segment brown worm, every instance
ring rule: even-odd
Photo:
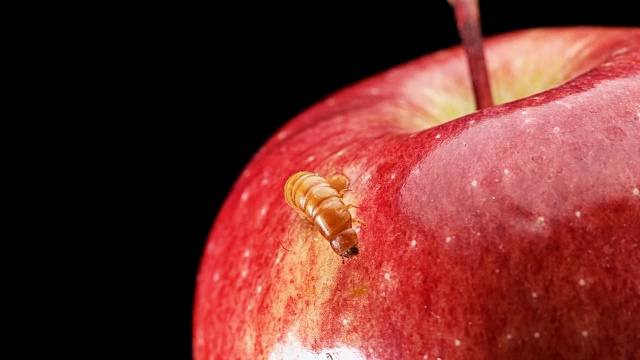
[[[314,173],[303,171],[292,175],[285,184],[284,195],[287,202],[290,206],[316,226],[323,237],[328,240],[334,252],[345,258],[349,258],[358,254],[358,237],[352,226],[353,219],[349,211],[349,206],[342,201],[342,196],[348,185],[348,179],[343,175],[335,175],[330,178],[331,183],[326,179]]]

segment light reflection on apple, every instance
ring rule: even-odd
[[[323,349],[318,351],[313,351],[304,347],[299,339],[290,332],[285,341],[275,344],[272,352],[269,357],[270,360],[280,360],[284,359],[291,360],[339,360],[372,360],[367,358],[363,353],[356,349],[344,345],[340,345],[336,347]]]

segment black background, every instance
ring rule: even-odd
[[[158,353],[168,359],[191,358],[191,315],[195,280],[202,249],[215,216],[236,178],[258,148],[284,123],[317,101],[346,85],[429,52],[455,45],[459,42],[451,9],[445,0],[429,0],[410,5],[397,2],[384,5],[366,4],[359,8],[345,4],[307,3],[287,6],[268,3],[211,5],[190,8],[183,6],[140,10],[134,18],[135,25],[125,47],[130,78],[122,84],[123,101],[135,106],[114,142],[122,142],[129,151],[124,162],[115,166],[117,182],[126,188],[129,195],[122,201],[123,213],[118,220],[135,228],[115,242],[117,251],[127,265],[133,265],[120,289],[124,294],[114,298],[134,313],[122,327],[134,331],[133,344],[141,348],[141,354]],[[618,2],[550,1],[487,1],[481,3],[483,31],[485,35],[538,26],[587,25],[613,25],[638,26],[637,13]]]

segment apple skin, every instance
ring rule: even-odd
[[[458,47],[428,55],[370,78],[333,94],[287,123],[258,152],[240,176],[215,221],[200,264],[194,303],[193,354],[195,359],[533,359],[546,358],[640,359],[640,28],[571,27],[530,29],[492,37],[484,42],[496,106],[475,112],[463,51]],[[318,231],[285,203],[282,187],[289,176],[302,169],[323,175],[346,174],[352,182],[343,202],[358,206],[350,211],[365,225],[353,224],[360,236],[359,255],[345,260],[336,255]]]

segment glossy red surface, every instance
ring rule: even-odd
[[[328,359],[357,359],[640,358],[640,94],[640,29],[572,28],[525,31],[490,39],[485,45],[495,87],[508,94],[520,88],[538,89],[540,76],[554,78],[553,89],[444,122],[449,107],[464,109],[473,102],[460,48],[429,55],[334,94],[291,121],[269,140],[246,168],[220,212],[203,255],[197,286],[194,317],[194,359]],[[289,176],[302,169],[323,175],[344,174],[352,181],[344,201],[358,206],[350,211],[367,226],[355,224],[360,240],[360,254],[345,261],[334,253],[319,232],[285,203],[282,187]]]

